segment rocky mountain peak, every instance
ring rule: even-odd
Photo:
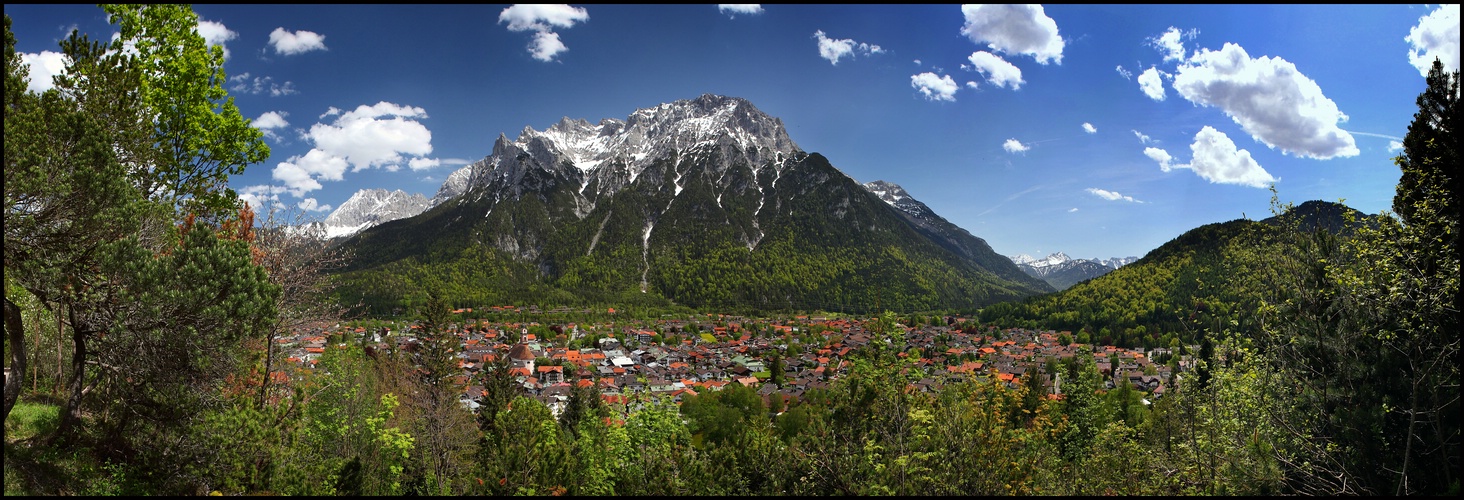
[[[431,206],[432,202],[420,193],[409,194],[400,190],[389,191],[385,189],[364,189],[357,192],[349,199],[343,203],[322,222],[327,237],[332,238],[351,235],[364,229],[389,221],[417,215]]]

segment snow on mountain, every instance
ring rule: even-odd
[[[1038,269],[1054,268],[1073,262],[1086,261],[1100,264],[1110,269],[1115,269],[1137,261],[1139,257],[1119,257],[1104,259],[1074,259],[1059,251],[1041,259],[1034,258],[1024,253],[1007,257],[1020,266],[1026,266]]]
[[[1062,252],[1057,252],[1039,260],[1024,253],[1007,257],[1029,275],[1042,279],[1060,290],[1065,289],[1073,284],[1086,279],[1091,279],[1138,260],[1138,257],[1121,257],[1105,259],[1073,259]]]
[[[469,180],[472,173],[472,166],[470,165],[461,168],[448,176],[435,195],[430,201],[429,208],[434,207],[449,199],[456,197],[465,192],[469,184]]]
[[[902,187],[896,184],[881,180],[877,180],[864,184],[865,188],[893,207],[901,210],[919,219],[927,220],[933,215],[933,211],[926,205],[910,196]]]
[[[433,203],[420,193],[409,194],[400,190],[390,191],[383,189],[362,189],[342,204],[323,221],[325,235],[329,238],[348,236],[370,227],[389,221],[414,216],[428,209]]]
[[[536,169],[550,171],[579,182],[580,194],[586,197],[585,212],[593,207],[593,199],[601,194],[613,193],[632,182],[653,162],[679,155],[717,153],[719,160],[713,170],[724,171],[731,165],[742,162],[755,167],[779,161],[801,151],[789,137],[781,120],[763,113],[745,99],[707,94],[695,99],[678,101],[636,110],[624,120],[606,118],[595,124],[583,119],[564,118],[542,131],[526,126],[514,141],[501,134],[489,156],[471,165],[468,183],[469,191],[497,184],[499,189],[489,189],[479,195],[517,196],[521,193],[522,179]],[[583,192],[591,183],[598,186],[597,192]]]
[[[1129,257],[1119,257],[1097,260],[1097,262],[1114,269],[1136,262],[1140,258],[1131,256]]]

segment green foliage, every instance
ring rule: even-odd
[[[229,176],[242,173],[245,166],[265,160],[270,152],[259,130],[249,125],[223,87],[225,80],[222,47],[209,47],[195,29],[199,18],[187,4],[157,5],[104,5],[110,23],[117,25],[121,36],[112,42],[111,49],[119,52],[130,45],[135,52],[136,96],[140,99],[144,116],[153,125],[150,130],[138,130],[122,148],[134,166],[131,175],[145,195],[199,214],[229,215],[237,204],[236,194],[225,186]],[[68,78],[60,88],[87,95],[89,89],[71,87]],[[96,99],[113,99],[117,95],[96,95]],[[91,77],[86,71],[74,73],[78,77]]]

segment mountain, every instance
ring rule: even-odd
[[[1026,284],[1037,289],[1047,289],[1046,283],[1042,281],[1040,276],[1033,276],[996,254],[986,242],[938,215],[926,205],[911,196],[900,185],[878,179],[862,186],[891,206],[897,209],[908,223],[924,236],[950,251],[976,262],[982,267],[1006,279]]]
[[[1124,257],[1105,259],[1073,259],[1061,252],[1056,252],[1042,259],[1037,259],[1024,254],[1009,257],[1020,269],[1030,276],[1041,279],[1058,290],[1063,290],[1079,282],[1097,277],[1137,260],[1137,257]]]
[[[357,192],[322,221],[325,235],[329,238],[349,236],[367,228],[389,221],[414,216],[424,211],[432,205],[431,201],[421,194],[409,194],[400,190],[390,191],[383,189],[364,189]]]
[[[466,189],[472,170],[470,165],[460,169],[449,175],[433,198],[429,199],[420,194],[409,194],[400,190],[390,191],[383,189],[364,189],[357,192],[320,223],[327,238],[340,238],[350,236],[364,229],[389,221],[414,216],[447,200],[462,194]]]
[[[983,242],[936,217],[917,223],[830,164],[822,155],[802,151],[789,137],[782,123],[741,98],[705,95],[634,111],[625,119],[586,120],[565,118],[541,131],[526,126],[514,140],[500,134],[488,156],[453,174],[429,209],[418,215],[386,222],[357,233],[342,244],[354,250],[355,262],[341,274],[343,299],[379,308],[410,306],[430,287],[462,304],[614,302],[750,309],[899,310],[968,309],[1051,291],[1044,283],[1028,279]],[[930,236],[949,232],[944,242]]]
[[[1174,338],[1186,343],[1196,342],[1195,333],[1206,328],[1217,330],[1229,328],[1242,333],[1259,326],[1248,323],[1246,312],[1255,308],[1236,285],[1263,271],[1265,260],[1286,254],[1277,247],[1276,228],[1286,224],[1305,230],[1321,228],[1346,236],[1353,227],[1372,223],[1372,217],[1335,202],[1311,201],[1291,208],[1286,213],[1259,221],[1240,219],[1206,225],[1187,231],[1146,254],[1143,258],[1091,280],[1080,282],[1058,293],[983,308],[980,320],[1006,326],[1029,326],[1088,333],[1078,336],[1092,342],[1133,347],[1138,345],[1167,346]],[[1244,260],[1231,253],[1236,248],[1254,249],[1252,260]],[[1357,222],[1347,222],[1347,213]]]

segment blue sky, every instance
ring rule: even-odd
[[[196,5],[203,36],[227,48],[231,93],[242,113],[267,132],[272,156],[229,182],[246,197],[313,209],[322,217],[361,188],[388,188],[433,195],[447,174],[490,153],[499,133],[514,137],[526,126],[541,130],[562,118],[625,118],[635,109],[709,93],[742,97],[784,122],[792,139],[805,151],[818,152],[857,181],[889,180],[1006,255],[1063,252],[1080,259],[1140,255],[1201,224],[1268,215],[1273,181],[1282,201],[1339,200],[1370,214],[1389,208],[1400,172],[1391,160],[1414,112],[1425,78],[1415,63],[1439,54],[1452,69],[1459,67],[1458,5],[1207,5],[895,6],[769,5],[743,9],[712,5],[452,6]],[[39,89],[58,66],[57,43],[73,27],[105,41],[115,32],[96,5],[5,5]]]

